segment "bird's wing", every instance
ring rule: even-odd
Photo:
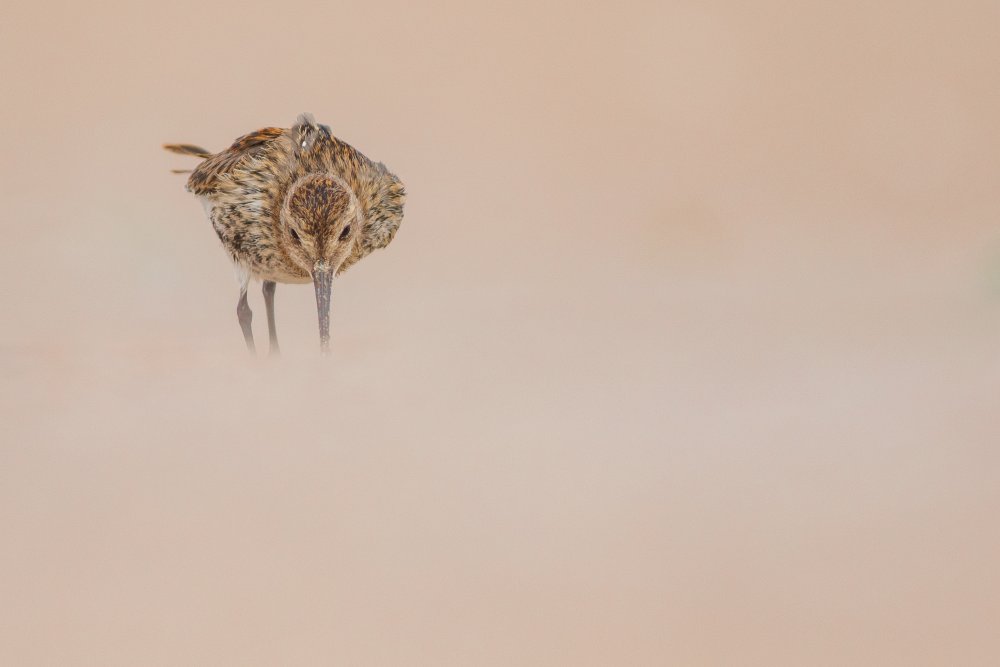
[[[240,137],[227,149],[208,157],[194,170],[189,178],[187,186],[190,191],[199,195],[206,195],[216,191],[221,183],[225,182],[232,173],[244,166],[250,161],[261,156],[273,142],[286,134],[288,130],[280,128],[267,127]]]

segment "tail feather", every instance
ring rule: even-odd
[[[198,146],[187,144],[164,144],[163,148],[171,152],[180,154],[193,156],[203,158],[211,157],[214,154],[207,150]]]

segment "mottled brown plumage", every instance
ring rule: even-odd
[[[254,349],[246,291],[251,276],[263,280],[269,318],[272,352],[277,350],[273,316],[274,283],[315,283],[322,350],[328,351],[329,294],[332,278],[374,250],[387,246],[402,221],[405,193],[402,183],[383,164],[373,162],[349,145],[332,136],[328,127],[316,124],[308,114],[303,114],[291,129],[265,128],[240,137],[227,150],[214,154],[191,144],[168,144],[163,147],[177,153],[205,158],[190,175],[186,188],[201,198],[213,227],[238,268],[240,295],[237,310],[249,350]]]

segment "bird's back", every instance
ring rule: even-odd
[[[245,180],[256,172],[265,171],[272,174],[275,170],[268,168],[273,160],[272,154],[286,152],[280,144],[281,138],[287,136],[289,130],[279,128],[269,127],[241,136],[228,148],[205,159],[192,173],[188,180],[187,189],[200,196],[210,196],[217,193],[220,189],[226,189]]]

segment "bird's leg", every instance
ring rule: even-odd
[[[264,280],[263,283],[263,292],[266,308],[268,323],[270,350],[270,355],[276,355],[280,352],[276,334],[276,326],[274,308],[274,296],[276,288],[276,282]]]
[[[252,319],[252,313],[247,300],[247,294],[246,285],[241,286],[240,298],[237,305],[237,313],[239,321],[246,343],[248,350],[251,354],[255,354],[255,347],[251,325]]]

